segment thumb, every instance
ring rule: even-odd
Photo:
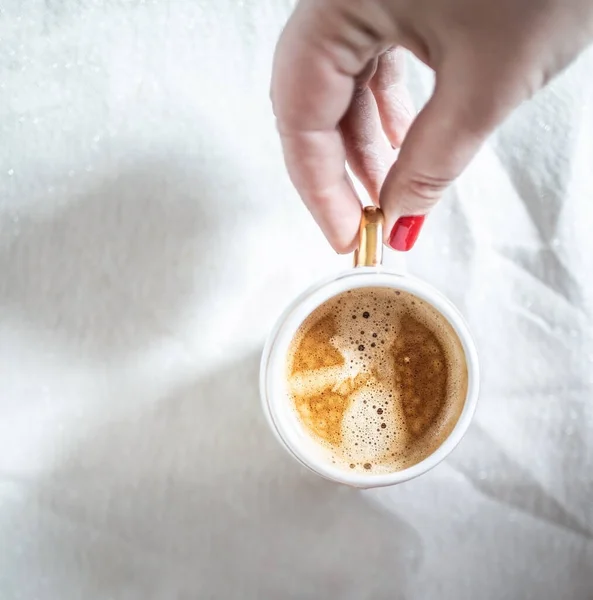
[[[438,80],[432,97],[415,119],[404,140],[398,159],[389,172],[381,190],[380,203],[385,215],[385,242],[395,250],[406,251],[412,248],[420,232],[425,216],[439,200],[446,189],[468,164],[490,132],[510,109],[509,102],[503,102],[500,90],[497,95],[490,86],[466,81],[462,83],[459,78],[452,77],[442,83]]]

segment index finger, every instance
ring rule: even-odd
[[[361,31],[331,3],[321,3],[307,0],[299,4],[280,38],[275,55],[272,82],[272,100],[280,134],[288,173],[299,194],[335,250],[344,253],[354,248],[361,215],[361,205],[345,169],[346,154],[339,126],[340,121],[348,109],[354,89],[354,77],[361,72],[370,58],[376,53],[377,39],[367,31]]]

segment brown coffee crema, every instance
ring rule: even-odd
[[[317,308],[301,325],[290,345],[287,360],[287,380],[289,393],[299,420],[307,434],[314,439],[330,461],[343,469],[372,474],[394,472],[416,464],[434,452],[449,435],[459,418],[466,399],[468,374],[465,355],[459,338],[447,320],[431,305],[409,293],[388,288],[372,287],[347,291],[332,298]]]

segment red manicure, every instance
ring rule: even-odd
[[[425,219],[425,215],[418,215],[416,216],[404,216],[399,218],[392,229],[389,239],[389,245],[394,249],[400,251],[409,251],[413,246],[417,239]]]

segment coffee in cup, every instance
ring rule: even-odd
[[[467,362],[461,341],[448,320],[428,302],[409,292],[388,287],[357,287],[330,298],[315,309],[301,324],[290,343],[286,357],[286,385],[292,406],[303,431],[316,445],[321,456],[339,469],[366,474],[380,474],[397,472],[417,464],[435,452],[448,437],[458,421],[466,401],[468,382]]]

